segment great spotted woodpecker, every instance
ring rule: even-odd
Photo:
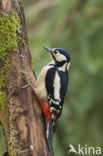
[[[70,63],[70,56],[69,52],[64,49],[60,48],[56,48],[52,49],[45,46],[44,47],[45,49],[50,52],[50,54],[52,57],[52,61],[43,68],[40,73],[36,82],[35,88],[34,89],[38,98],[40,102],[45,116],[47,120],[47,133],[46,131],[49,148],[50,150],[52,146],[53,132],[54,130],[55,132],[56,122],[59,117],[60,117],[62,110],[64,101],[64,97],[65,97],[68,85],[68,71]]]
[[[52,130],[55,131],[56,123],[57,119],[60,117],[62,110],[63,106],[64,98],[66,94],[68,83],[68,70],[70,63],[70,54],[65,49],[57,48],[52,49],[45,46],[44,48],[48,51],[49,51],[51,56],[52,56],[52,61],[48,64],[42,69],[38,78],[36,82],[35,90],[38,98],[39,98],[40,101],[43,109],[43,111],[47,120],[49,120],[49,124],[47,136],[48,138],[49,146],[51,146],[52,138],[52,134],[50,134]],[[52,127],[53,124],[53,129]]]

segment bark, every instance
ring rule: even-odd
[[[48,149],[48,145],[47,144],[45,135],[46,127],[45,120],[42,112],[41,107],[36,96],[34,92],[31,88],[26,89],[22,89],[22,86],[27,85],[28,81],[34,86],[35,86],[35,82],[36,80],[35,75],[32,69],[32,64],[31,57],[29,49],[27,37],[25,23],[25,19],[23,9],[20,0],[0,0],[0,17],[1,21],[4,17],[8,17],[8,19],[4,20],[4,23],[7,23],[7,20],[11,19],[11,22],[8,29],[11,30],[15,31],[14,27],[15,23],[14,23],[16,19],[19,24],[19,25],[17,24],[18,29],[15,33],[17,38],[13,38],[13,36],[12,31],[10,32],[8,40],[3,41],[3,45],[5,41],[4,51],[2,50],[4,52],[5,56],[0,58],[0,83],[5,80],[1,78],[6,76],[5,84],[1,85],[0,90],[0,122],[2,123],[4,130],[7,143],[8,151],[9,155],[12,156],[31,156],[29,155],[36,156],[51,156],[53,155],[53,151],[50,152]],[[12,44],[11,40],[15,41],[13,46],[11,45],[10,47],[10,43]],[[11,27],[11,23],[13,23],[13,28]],[[5,38],[7,37],[5,32],[4,34]],[[0,44],[0,48],[2,48],[1,43]],[[20,24],[20,32],[19,30],[19,26]],[[7,46],[7,49],[5,49],[5,46]],[[10,17],[13,16],[13,19]],[[14,17],[15,15],[15,19],[14,21]],[[0,24],[2,25],[2,21]],[[14,47],[14,45],[16,46],[18,47]]]

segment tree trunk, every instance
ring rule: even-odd
[[[8,150],[9,156],[49,156],[53,155],[53,151],[49,151],[45,136],[46,126],[44,117],[39,103],[34,92],[31,88],[26,89],[22,89],[22,86],[26,85],[29,81],[35,87],[35,78],[34,73],[32,69],[32,63],[28,43],[26,31],[24,14],[23,9],[21,5],[20,0],[0,0],[0,121],[4,129]]]

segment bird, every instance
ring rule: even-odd
[[[49,120],[47,135],[49,146],[51,146],[53,132],[52,134],[52,130],[53,131],[55,132],[56,126],[56,122],[57,120],[61,115],[62,110],[65,96],[67,91],[68,83],[68,71],[70,64],[70,59],[71,61],[70,54],[67,50],[66,50],[62,48],[52,48],[54,49],[49,48],[46,46],[44,46],[45,50],[49,52],[51,56],[52,60],[45,66],[44,66],[39,75],[36,82],[35,88],[36,94],[38,98],[39,99],[45,116],[47,120]],[[50,142],[49,140],[50,138]]]
[[[50,55],[52,59],[46,66],[44,66],[39,75],[36,81],[34,89],[38,99],[39,99],[41,106],[47,122],[46,139],[47,137],[48,146],[50,150],[52,149],[53,133],[54,132],[56,131],[56,124],[57,120],[61,115],[63,107],[64,101],[64,99],[66,95],[68,85],[68,81],[69,77],[68,72],[70,64],[71,56],[70,58],[70,53],[66,50],[62,48],[50,48],[46,46],[44,46],[44,49],[49,52]]]

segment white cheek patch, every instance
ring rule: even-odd
[[[66,57],[62,54],[61,53],[57,53],[55,56],[56,60],[60,62],[63,61],[67,61]]]
[[[67,63],[66,62],[63,66],[58,68],[59,70],[65,72],[67,67]]]

